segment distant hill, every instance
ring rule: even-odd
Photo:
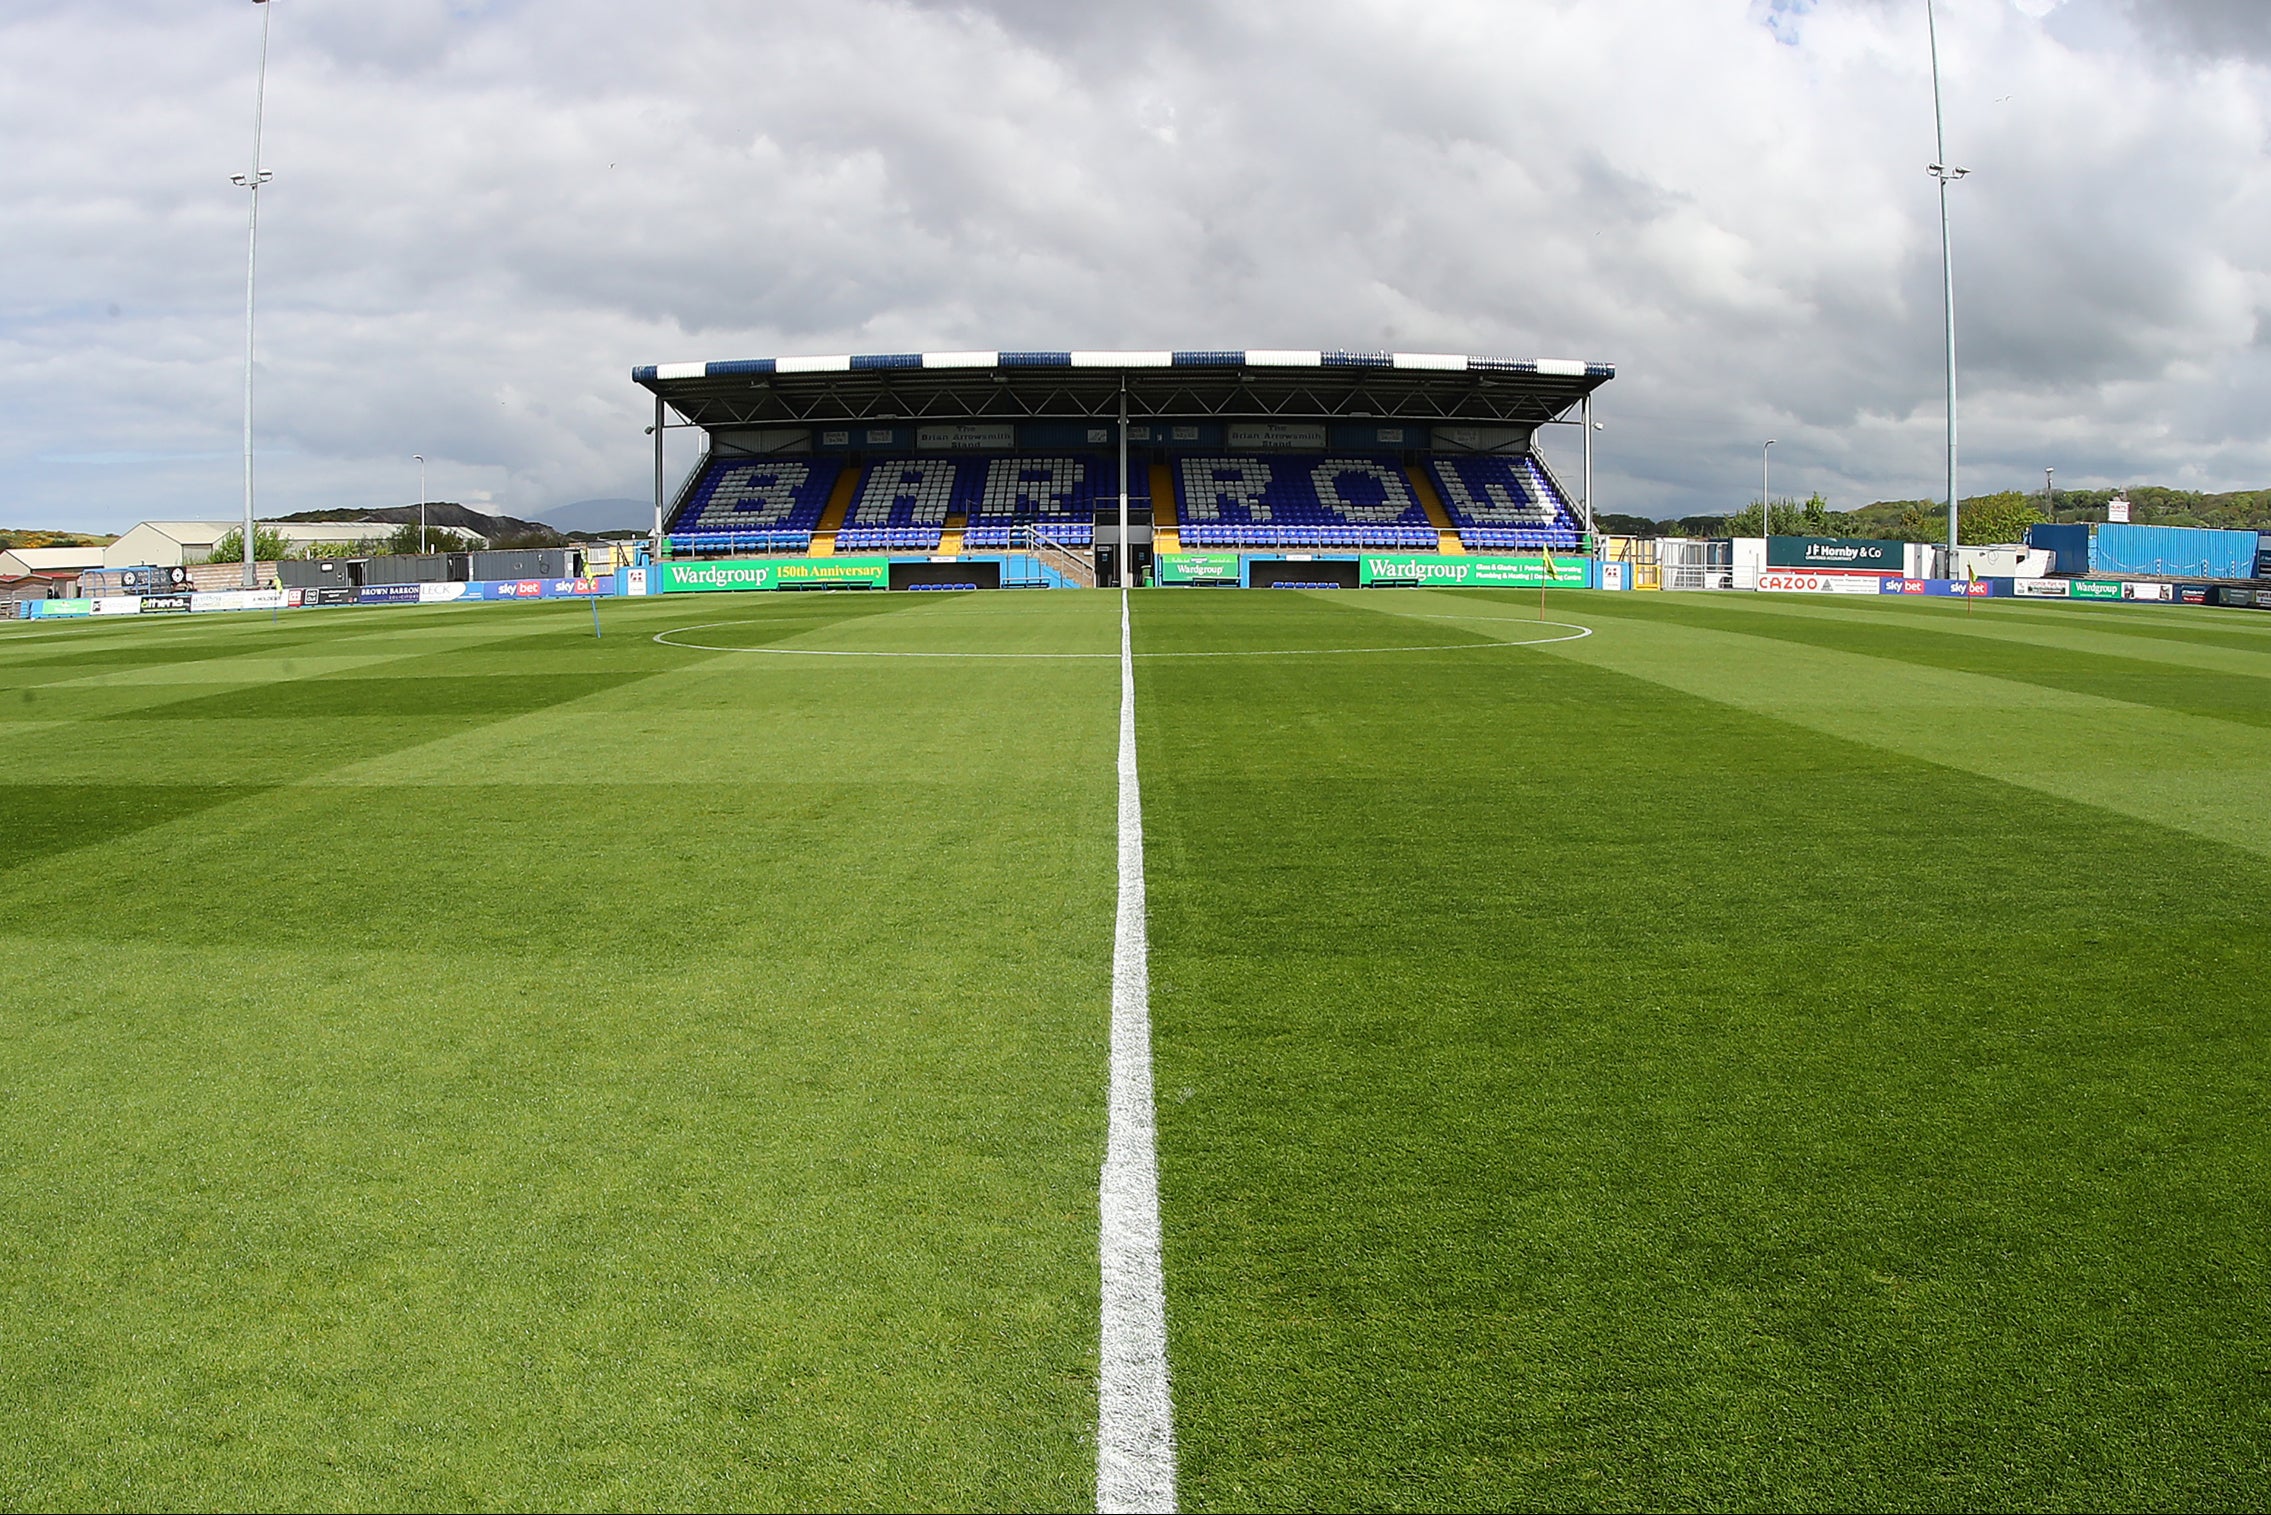
[[[0,550],[23,548],[35,549],[40,548],[106,546],[117,539],[114,535],[91,534],[35,529],[0,528]]]
[[[425,522],[429,527],[472,533],[495,543],[510,542],[519,545],[557,545],[563,534],[548,525],[508,516],[486,514],[454,502],[438,501],[425,505]],[[406,506],[375,509],[307,511],[271,518],[282,522],[309,523],[377,521],[395,525],[416,525],[420,518],[419,506]]]
[[[600,498],[577,501],[551,508],[544,513],[545,522],[559,532],[592,534],[625,533],[643,534],[652,529],[653,501],[623,498]]]

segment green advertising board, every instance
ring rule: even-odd
[[[2092,600],[2120,600],[2122,596],[2122,586],[2120,582],[2096,582],[2076,579],[2068,584],[2069,598]]]
[[[1767,538],[1767,566],[1775,568],[1858,570],[1895,574],[1903,572],[1905,543],[1894,540],[1775,535]]]
[[[58,598],[43,600],[34,600],[22,602],[28,618],[69,618],[91,616],[94,610],[94,601],[90,598]]]
[[[889,587],[889,558],[860,556],[659,563],[655,568],[657,593],[792,589],[826,587]]]
[[[1543,556],[1508,557],[1504,556],[1365,553],[1360,559],[1360,582],[1365,586],[1415,584],[1425,587],[1543,587],[1549,582],[1558,587],[1585,588],[1588,580],[1588,559],[1576,556],[1553,559],[1553,578],[1547,579]]]
[[[1156,582],[1161,585],[1204,583],[1238,583],[1240,576],[1240,555],[1234,552],[1178,552],[1160,554],[1156,559]]]

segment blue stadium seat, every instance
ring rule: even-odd
[[[1076,454],[1057,456],[1007,456],[985,459],[985,479],[964,531],[964,546],[1000,548],[1023,544],[1036,531],[1066,546],[1085,548],[1092,545],[1095,513],[1117,505],[1118,469],[1116,457]],[[1131,459],[1131,492],[1148,504],[1148,493],[1133,482],[1141,477],[1141,464]]]
[[[1190,456],[1178,460],[1175,470],[1180,541],[1188,547],[1268,549],[1332,547],[1435,549],[1440,540],[1395,457],[1291,455]]]
[[[1429,462],[1432,477],[1463,543],[1470,548],[1575,551],[1582,547],[1582,526],[1548,473],[1533,455],[1438,455]]]
[[[762,458],[731,455],[711,457],[665,530],[672,550],[682,552],[805,552],[842,466],[839,460],[806,456]]]

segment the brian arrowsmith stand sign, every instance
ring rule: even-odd
[[[1905,542],[1886,540],[1829,538],[1805,536],[1771,536],[1767,538],[1767,565],[1772,568],[1804,568],[1818,571],[1837,570],[1889,574],[1903,573]]]

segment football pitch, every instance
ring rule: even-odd
[[[1554,593],[1484,591],[1189,592],[1130,595],[1168,1345],[1183,1507],[2261,1508],[2271,1485],[2271,616],[2140,606]],[[1071,593],[682,595],[585,605],[356,610],[0,626],[0,1445],[0,1507],[1093,1507],[1098,1461],[1099,1221],[1113,973],[1122,597]]]

